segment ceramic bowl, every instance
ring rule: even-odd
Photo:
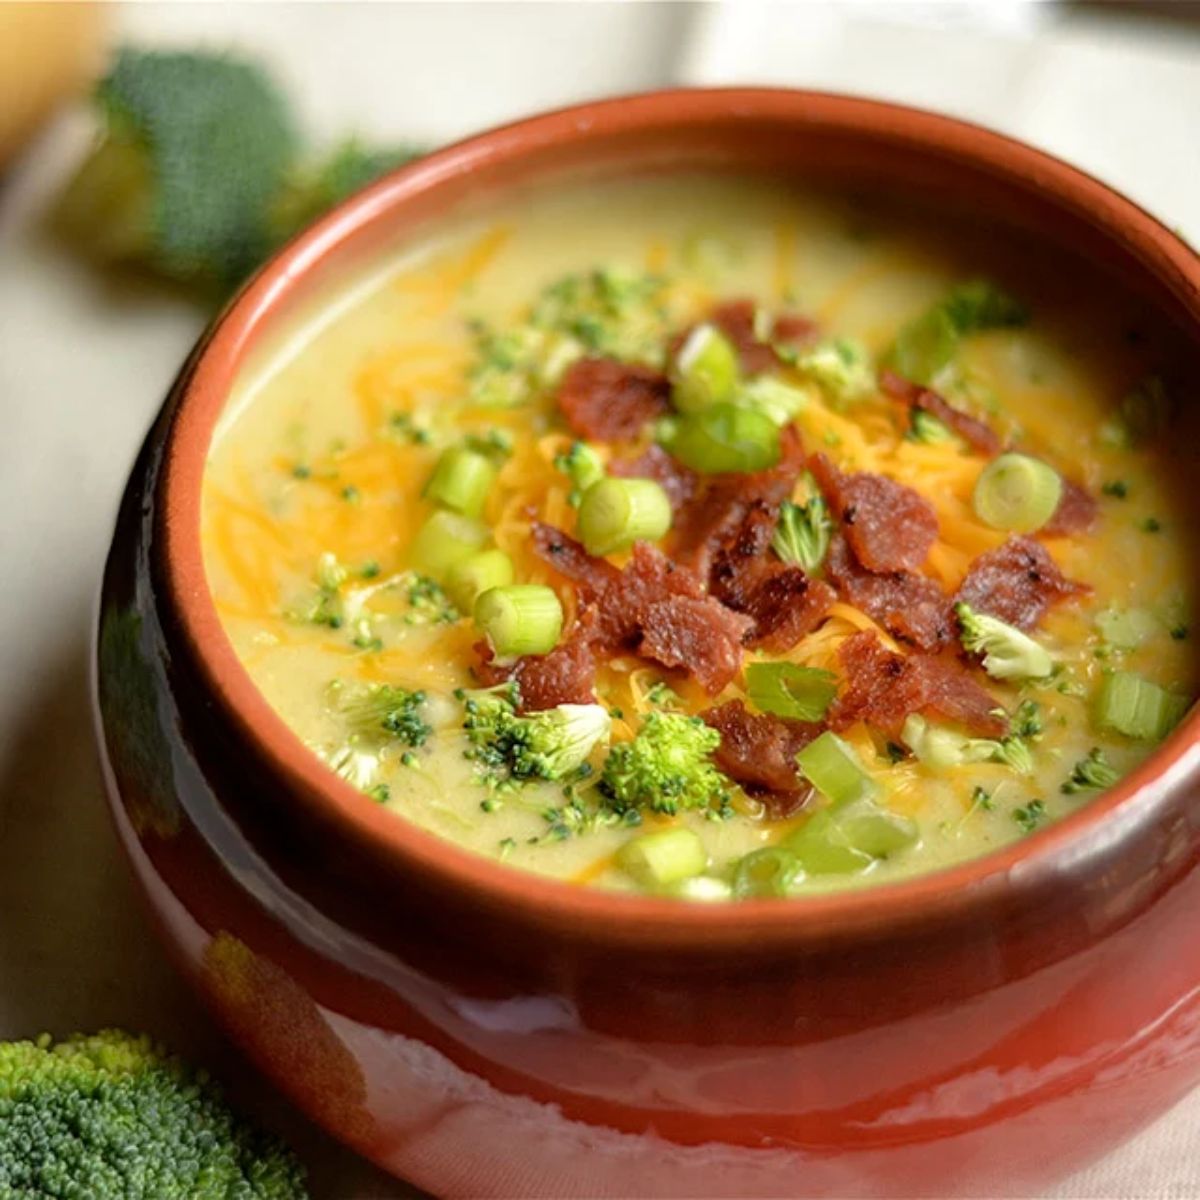
[[[1120,285],[1200,344],[1200,261],[1175,235],[1103,184],[1029,147],[957,120],[854,98],[778,90],[669,91],[596,103],[537,117],[464,141],[400,170],[343,205],[275,257],[216,320],[185,366],[141,453],[124,499],[104,580],[97,650],[100,741],[115,824],[168,951],[222,1024],[269,1077],[320,1124],[388,1170],[445,1196],[954,1196],[1034,1191],[1116,1146],[1200,1081],[1200,756],[1194,715],[1130,778],[1062,822],[993,856],[905,882],[794,901],[707,906],[573,888],[476,857],[381,810],[326,770],[268,706],[235,656],[206,587],[199,538],[199,493],[211,431],[245,357],[326,281],[398,243],[419,238],[445,214],[535,181],[701,168],[847,182],[1020,229],[1104,266]]]

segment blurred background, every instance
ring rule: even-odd
[[[987,124],[1053,151],[1119,187],[1187,236],[1200,240],[1200,2],[1062,3],[1032,0],[813,0],[807,3],[337,3],[21,4],[0,2],[0,534],[6,571],[0,607],[0,1039],[118,1025],[162,1037],[224,1079],[237,1099],[302,1147],[318,1198],[414,1196],[331,1144],[246,1071],[165,965],[134,901],[102,808],[87,705],[88,622],[119,492],[142,435],[209,311],[191,296],[86,266],[47,227],[46,212],[96,135],[86,93],[118,46],[232,49],[262,62],[287,93],[303,131],[317,146],[354,133],[379,144],[432,145],[535,110],[606,94],[683,84],[768,83],[855,92],[934,108]],[[1064,1197],[1200,1197],[1200,1101],[1193,1099],[1133,1144],[1056,1193]]]

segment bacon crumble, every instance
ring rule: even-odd
[[[569,426],[578,437],[598,441],[618,441],[636,438],[648,422],[664,414],[669,407],[670,385],[666,375],[651,368],[607,358],[584,358],[576,361],[568,369],[559,385],[558,404]]]

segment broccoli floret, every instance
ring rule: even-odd
[[[1021,631],[990,615],[976,612],[967,604],[959,602],[954,609],[959,625],[962,645],[970,653],[983,655],[983,669],[995,679],[1007,679],[1046,678],[1052,673],[1054,665],[1050,654],[1038,643]]]
[[[1065,794],[1075,794],[1084,792],[1104,790],[1114,785],[1119,780],[1119,773],[1113,768],[1100,748],[1094,746],[1086,756],[1075,764],[1071,776],[1061,785],[1061,791]]]
[[[204,1073],[195,1071],[145,1038],[107,1029],[92,1036],[77,1035],[56,1044],[49,1038],[0,1044],[0,1194],[7,1197],[86,1198],[98,1200],[295,1200],[307,1196],[301,1166],[283,1143],[249,1126],[228,1109],[220,1092]]]
[[[1043,801],[1039,799],[1031,799],[1026,806],[1015,808],[1011,814],[1014,820],[1025,834],[1029,834],[1035,831],[1046,819],[1048,814]]]
[[[809,573],[815,572],[824,560],[829,547],[833,526],[825,500],[817,493],[803,505],[787,501],[782,504],[778,522],[771,544],[776,554],[786,563],[799,566]]]
[[[911,714],[906,720],[901,731],[901,739],[919,761],[936,769],[954,767],[976,762],[1001,762],[1020,774],[1030,774],[1033,769],[1032,752],[1026,739],[1012,734],[999,740],[974,738],[949,728],[932,724],[918,714]]]
[[[259,65],[218,54],[139,51],[125,48],[95,92],[103,124],[102,139],[68,186],[58,208],[58,225],[81,248],[99,260],[144,266],[173,280],[208,283],[222,290],[234,285],[259,263],[273,247],[267,212],[295,159],[299,143],[285,100]]]
[[[726,806],[729,798],[729,783],[708,758],[720,743],[720,734],[698,718],[682,714],[654,712],[649,715],[635,739],[612,748],[604,765],[599,787],[613,809],[622,812],[647,807],[657,812],[673,814],[682,809],[696,809]]]
[[[612,718],[601,705],[564,704],[544,711],[523,715],[516,713],[519,695],[515,684],[508,683],[495,688],[459,693],[464,705],[464,726],[470,745],[467,755],[476,762],[485,781],[496,786],[511,781],[562,780],[581,767],[596,746],[608,740]]]
[[[422,151],[412,147],[374,149],[352,138],[336,146],[323,162],[293,170],[281,191],[274,197],[269,214],[269,229],[274,244],[284,242],[340,202],[383,175],[418,156]]]
[[[837,403],[849,403],[871,395],[876,389],[876,375],[868,352],[859,342],[848,338],[837,338],[819,343],[797,357],[795,365],[798,370],[818,385]]]
[[[412,748],[422,747],[432,732],[432,727],[423,720],[422,711],[426,697],[423,691],[410,691],[390,684],[377,684],[363,689],[343,694],[340,710],[353,734],[361,738],[382,741],[396,740]]]
[[[907,436],[909,440],[931,445],[944,443],[953,439],[954,433],[940,420],[921,408],[912,408],[910,418],[910,428]]]
[[[566,452],[555,457],[554,464],[555,468],[568,476],[573,486],[568,498],[572,507],[578,507],[582,500],[583,493],[591,486],[605,477],[605,465],[596,450],[583,441],[575,441]]]

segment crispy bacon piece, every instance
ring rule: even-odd
[[[594,601],[609,587],[621,577],[621,572],[606,560],[589,554],[579,542],[557,529],[541,522],[534,522],[531,527],[531,535],[535,553],[576,585],[585,600]]]
[[[906,404],[911,408],[919,409],[938,419],[977,451],[988,456],[996,455],[1002,448],[1001,439],[985,422],[953,406],[937,392],[914,383],[889,370],[880,373],[880,386],[887,395]]]
[[[752,624],[750,619],[727,608],[711,597],[674,595],[650,604],[639,617],[642,635],[637,648],[639,654],[668,667],[681,668],[693,675],[710,696],[719,693],[736,675],[742,660],[742,641]]]
[[[859,562],[871,572],[915,571],[923,563],[938,533],[938,522],[932,506],[913,489],[883,476],[866,472],[842,473],[821,453],[810,459],[809,466],[834,514],[840,520],[844,535]]]
[[[982,736],[1002,736],[1008,730],[1008,719],[997,713],[998,703],[956,660],[925,655],[898,655],[886,649],[875,633],[868,630],[850,636],[837,651],[844,675],[844,688],[829,712],[830,726],[841,731],[861,720],[890,735],[898,734],[907,716],[915,712],[929,712],[955,722]]]
[[[1067,579],[1044,547],[1028,537],[1010,537],[1004,544],[975,559],[960,587],[955,599],[1022,629],[1035,627],[1049,606],[1091,590],[1089,586]]]
[[[1058,507],[1050,519],[1038,532],[1046,536],[1064,536],[1087,532],[1093,526],[1098,515],[1098,504],[1087,490],[1080,485],[1063,477],[1062,495]]]
[[[671,385],[666,376],[648,367],[605,358],[584,358],[573,363],[562,379],[558,394],[558,404],[572,430],[580,437],[601,441],[629,440],[638,436],[647,423],[667,411]]]
[[[595,664],[592,642],[595,628],[595,611],[586,608],[581,613],[571,636],[548,654],[523,656],[507,666],[495,663],[492,648],[486,640],[476,643],[474,648],[480,659],[474,671],[482,686],[491,686],[514,679],[520,687],[520,712],[542,711],[563,704],[587,704],[595,702],[594,690]]]
[[[752,618],[753,626],[747,637],[747,643],[778,654],[788,650],[821,622],[835,597],[833,590],[821,581],[809,578],[800,568],[784,564],[770,553],[770,544],[776,521],[775,510],[762,501],[754,501],[735,534],[715,551],[709,577],[710,592],[727,606]]]
[[[759,472],[742,474],[732,473],[711,476],[702,492],[679,513],[673,540],[673,555],[703,576],[708,575],[713,555],[722,543],[734,536],[753,506],[760,503],[775,517],[780,504],[791,495],[804,464],[805,456],[798,432],[790,425],[781,434],[781,460],[773,467]]]
[[[756,374],[779,365],[780,360],[770,341],[792,343],[805,341],[814,334],[816,326],[811,320],[795,314],[781,314],[775,318],[769,333],[769,342],[758,339],[755,329],[756,303],[749,299],[735,299],[721,304],[712,310],[710,319],[734,345],[738,352],[743,371],[747,374]]]
[[[794,756],[823,730],[823,725],[791,720],[771,714],[751,714],[739,699],[700,713],[702,719],[721,734],[721,742],[713,757],[718,767],[751,794],[761,799],[771,817],[780,818],[792,815],[810,799],[814,790],[798,773]]]
[[[591,557],[577,542],[549,526],[535,524],[533,534],[535,551],[578,585],[585,600],[595,605],[596,615],[591,641],[595,649],[608,653],[631,651],[692,673],[712,695],[724,687],[740,667],[743,638],[752,626],[751,620],[726,608],[716,598],[706,594],[697,575],[670,560],[648,542],[635,543],[629,563],[622,572],[603,560]]]
[[[954,635],[950,600],[934,580],[918,573],[906,572],[875,574],[867,570],[857,561],[842,535],[834,534],[825,564],[825,575],[846,602],[868,614],[895,638],[924,651],[933,651],[949,644]]]
[[[671,503],[673,513],[677,514],[692,501],[700,485],[700,477],[658,445],[654,443],[636,459],[614,460],[608,464],[608,472],[615,476],[653,479],[662,486]]]

